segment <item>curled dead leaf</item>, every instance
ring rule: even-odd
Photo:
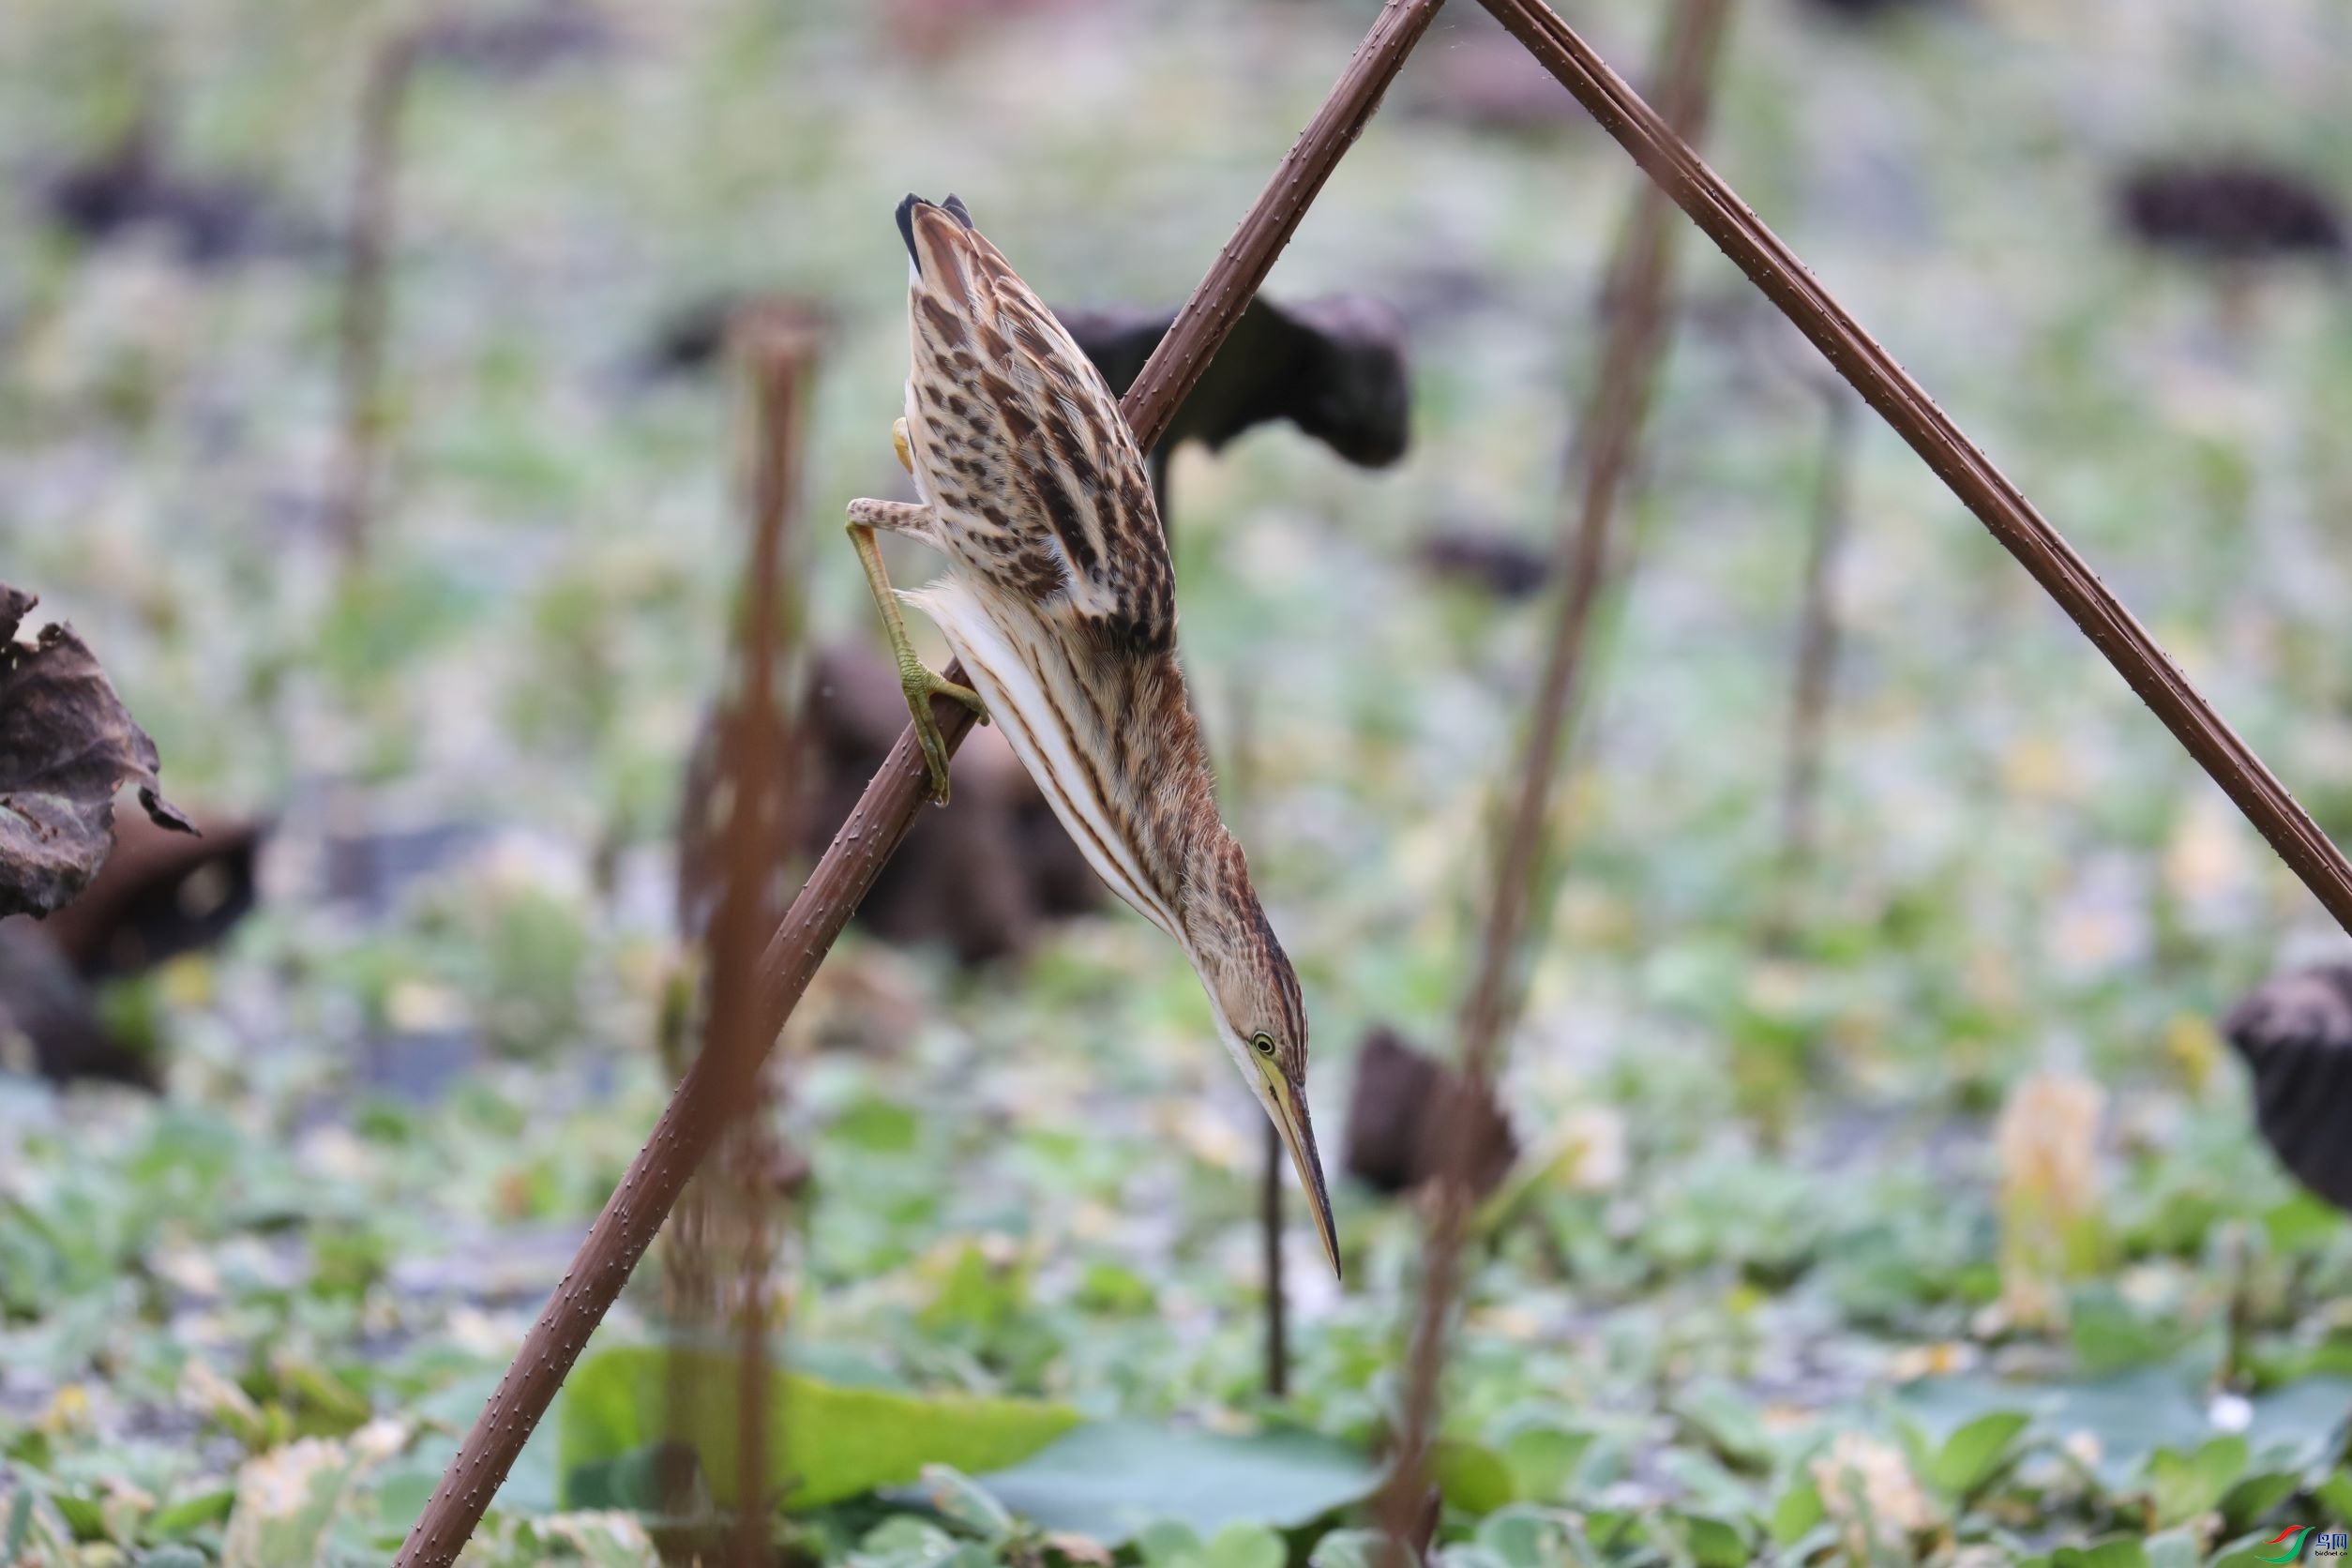
[[[2272,975],[2239,1002],[2221,1020],[2221,1030],[2249,1066],[2258,1129],[2279,1159],[2307,1190],[2339,1210],[2352,1209],[2352,1145],[2346,1142],[2345,1090],[2352,1077],[2352,965],[2333,963]]]
[[[157,747],[129,716],[86,644],[62,623],[44,627],[31,642],[18,641],[18,631],[38,597],[0,583],[0,916],[23,912],[44,916],[77,897],[103,863],[113,843],[114,796],[126,784],[137,784],[141,806],[158,825],[192,835],[193,824],[160,796]]]
[[[1399,1033],[1383,1025],[1368,1031],[1358,1057],[1342,1162],[1349,1173],[1377,1191],[1395,1195],[1419,1186],[1440,1169],[1449,1124],[1470,1086],[1456,1068],[1410,1046]],[[1474,1100],[1470,1112],[1475,1123],[1475,1165],[1470,1172],[1471,1191],[1482,1197],[1496,1191],[1516,1159],[1519,1149],[1508,1117],[1490,1091]]]
[[[1410,375],[1401,320],[1385,303],[1362,294],[1340,294],[1281,305],[1260,296],[1252,299],[1150,458],[1155,481],[1164,481],[1168,452],[1187,441],[1199,441],[1214,452],[1246,430],[1272,420],[1287,420],[1354,466],[1385,468],[1403,458],[1410,437]],[[1059,318],[1116,393],[1124,394],[1173,322],[1172,309],[1063,309]]]

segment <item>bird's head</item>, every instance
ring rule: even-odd
[[[1335,1229],[1308,1109],[1305,1088],[1308,1061],[1307,1023],[1296,976],[1243,872],[1239,895],[1222,900],[1229,916],[1205,937],[1196,934],[1191,953],[1214,1010],[1220,1038],[1266,1111],[1288,1150],[1309,1202],[1319,1237],[1336,1276],[1340,1269]]]

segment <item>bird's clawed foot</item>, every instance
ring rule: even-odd
[[[949,798],[948,749],[931,709],[931,699],[941,695],[966,705],[984,724],[988,716],[984,700],[972,688],[950,681],[927,669],[915,653],[887,576],[874,534],[879,527],[930,539],[930,513],[920,505],[862,499],[850,503],[847,530],[859,555],[894,653],[916,736],[927,765],[932,801],[944,807]]]
[[[907,699],[913,730],[927,768],[931,798],[936,805],[945,806],[949,799],[949,758],[944,740],[932,711],[931,700],[934,696],[946,697],[969,708],[983,724],[989,719],[984,700],[972,688],[950,681],[923,665],[908,648],[899,650],[900,680]]]
[[[946,697],[968,707],[983,724],[989,720],[985,701],[972,688],[947,680],[924,665],[912,647],[880,552],[875,531],[882,528],[938,545],[935,520],[926,505],[861,498],[849,504],[847,527],[865,571],[893,650],[912,724],[928,773],[930,797],[942,807],[949,800],[949,753],[930,705],[934,697]],[[894,445],[902,463],[912,469],[905,419],[894,427]]]

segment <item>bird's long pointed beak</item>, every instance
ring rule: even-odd
[[[1318,1233],[1336,1278],[1344,1278],[1338,1250],[1336,1232],[1310,1118],[1304,1094],[1289,1093],[1287,1087],[1274,1094],[1276,1128],[1292,1158],[1302,1188],[1308,1197]]]

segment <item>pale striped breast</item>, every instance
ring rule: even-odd
[[[1076,674],[1050,638],[1034,631],[1024,615],[993,616],[978,589],[952,573],[921,590],[902,593],[901,599],[926,612],[941,628],[996,723],[1089,863],[1123,899],[1181,943],[1184,939],[1170,893],[1160,887],[1128,832],[1112,784],[1071,742],[1074,726],[1091,723]]]

